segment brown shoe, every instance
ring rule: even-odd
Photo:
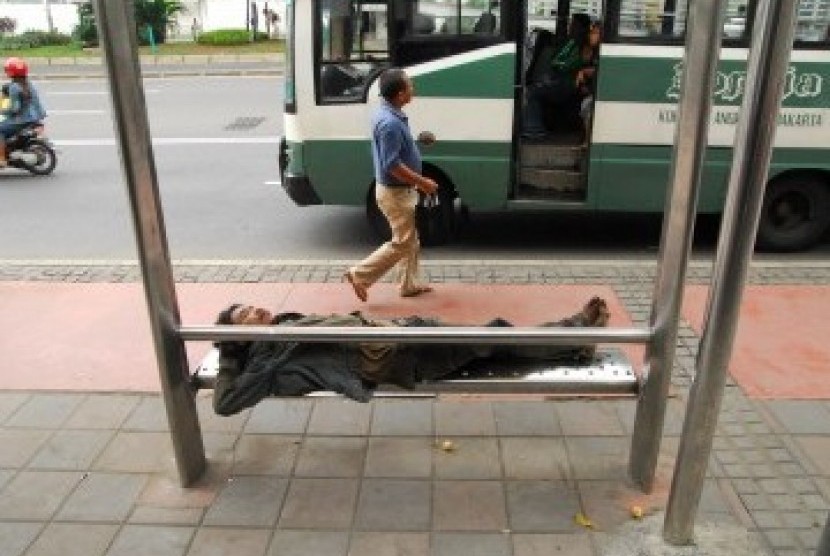
[[[368,294],[366,286],[363,285],[356,282],[351,270],[349,270],[344,273],[343,277],[343,281],[348,281],[351,285],[353,289],[355,294],[361,302],[366,302],[368,298]]]

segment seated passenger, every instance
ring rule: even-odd
[[[579,113],[580,92],[579,81],[586,77],[580,72],[588,66],[595,49],[591,46],[590,37],[591,18],[586,14],[573,14],[568,31],[568,40],[553,56],[549,66],[539,81],[533,83],[528,86],[523,129],[524,135],[532,138],[545,136],[548,130],[545,124],[545,114],[548,108],[555,110],[558,116],[567,115],[572,111],[575,115]]]
[[[495,357],[586,362],[593,357],[595,345],[516,345],[438,344],[430,345],[386,343],[382,342],[336,343],[264,340],[245,342],[219,342],[215,344],[220,352],[218,373],[214,389],[213,402],[214,410],[221,415],[231,415],[254,405],[267,396],[299,396],[315,391],[330,390],[362,402],[370,401],[375,386],[384,382],[411,389],[418,382],[445,377],[471,362]],[[413,316],[388,320],[373,319],[356,312],[345,315],[304,315],[297,313],[284,313],[273,316],[269,311],[248,305],[235,304],[220,312],[215,324],[297,326],[371,327],[382,326],[411,327],[437,327],[450,325],[435,319]],[[609,314],[605,301],[595,296],[586,303],[580,312],[559,321],[539,325],[545,327],[599,327],[607,325]],[[510,322],[497,318],[483,326],[488,327],[511,327]]]
[[[587,65],[578,71],[576,78],[576,83],[580,99],[580,114],[583,124],[585,142],[590,137],[591,127],[591,119],[593,112],[594,97],[596,86],[596,75],[599,57],[599,48],[601,40],[601,26],[599,21],[592,21],[589,32],[589,49],[583,49],[583,56]]]

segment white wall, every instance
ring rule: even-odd
[[[178,16],[178,32],[173,32],[173,37],[190,38],[192,21],[196,18],[204,31],[222,28],[246,28],[246,0],[184,0],[185,12]],[[48,30],[47,10],[43,0],[31,0],[24,4],[19,0],[13,3],[0,0],[0,17],[10,17],[17,21],[16,34],[28,30]],[[54,0],[48,4],[55,30],[69,35],[78,22],[76,5]],[[278,13],[280,17],[276,30],[272,30],[272,36],[284,36],[285,0],[268,0],[268,7]],[[262,0],[256,0],[259,17],[258,30],[265,32],[265,26],[262,11],[266,2]]]

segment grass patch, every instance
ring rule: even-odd
[[[202,45],[191,42],[174,42],[157,45],[155,55],[202,55],[243,54],[263,54],[284,52],[284,40],[268,40],[249,44],[234,46],[222,46]],[[25,49],[9,50],[0,50],[0,56],[4,57],[15,56],[26,58],[43,57],[93,57],[102,55],[99,48],[84,49],[78,43],[68,45],[52,45]],[[150,46],[139,48],[140,54],[152,54]]]

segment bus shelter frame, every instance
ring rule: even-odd
[[[653,488],[675,351],[682,293],[690,254],[702,166],[708,139],[709,123],[725,7],[720,0],[699,0],[691,4],[684,58],[685,65],[670,175],[671,187],[666,199],[654,296],[648,327],[602,329],[546,328],[485,329],[468,327],[416,328],[332,328],[213,326],[182,326],[165,229],[139,60],[132,2],[120,0],[93,0],[108,77],[115,130],[131,209],[144,288],[164,400],[180,482],[186,488],[202,476],[207,464],[184,342],[198,340],[290,340],[320,342],[394,341],[404,343],[441,343],[556,344],[645,343],[646,363],[641,380],[629,461],[629,475],[647,493]],[[755,24],[760,31],[750,52],[744,100],[736,136],[731,174],[704,329],[672,483],[663,534],[670,544],[690,544],[722,397],[744,285],[754,243],[794,29],[796,3],[789,0],[759,0]]]

